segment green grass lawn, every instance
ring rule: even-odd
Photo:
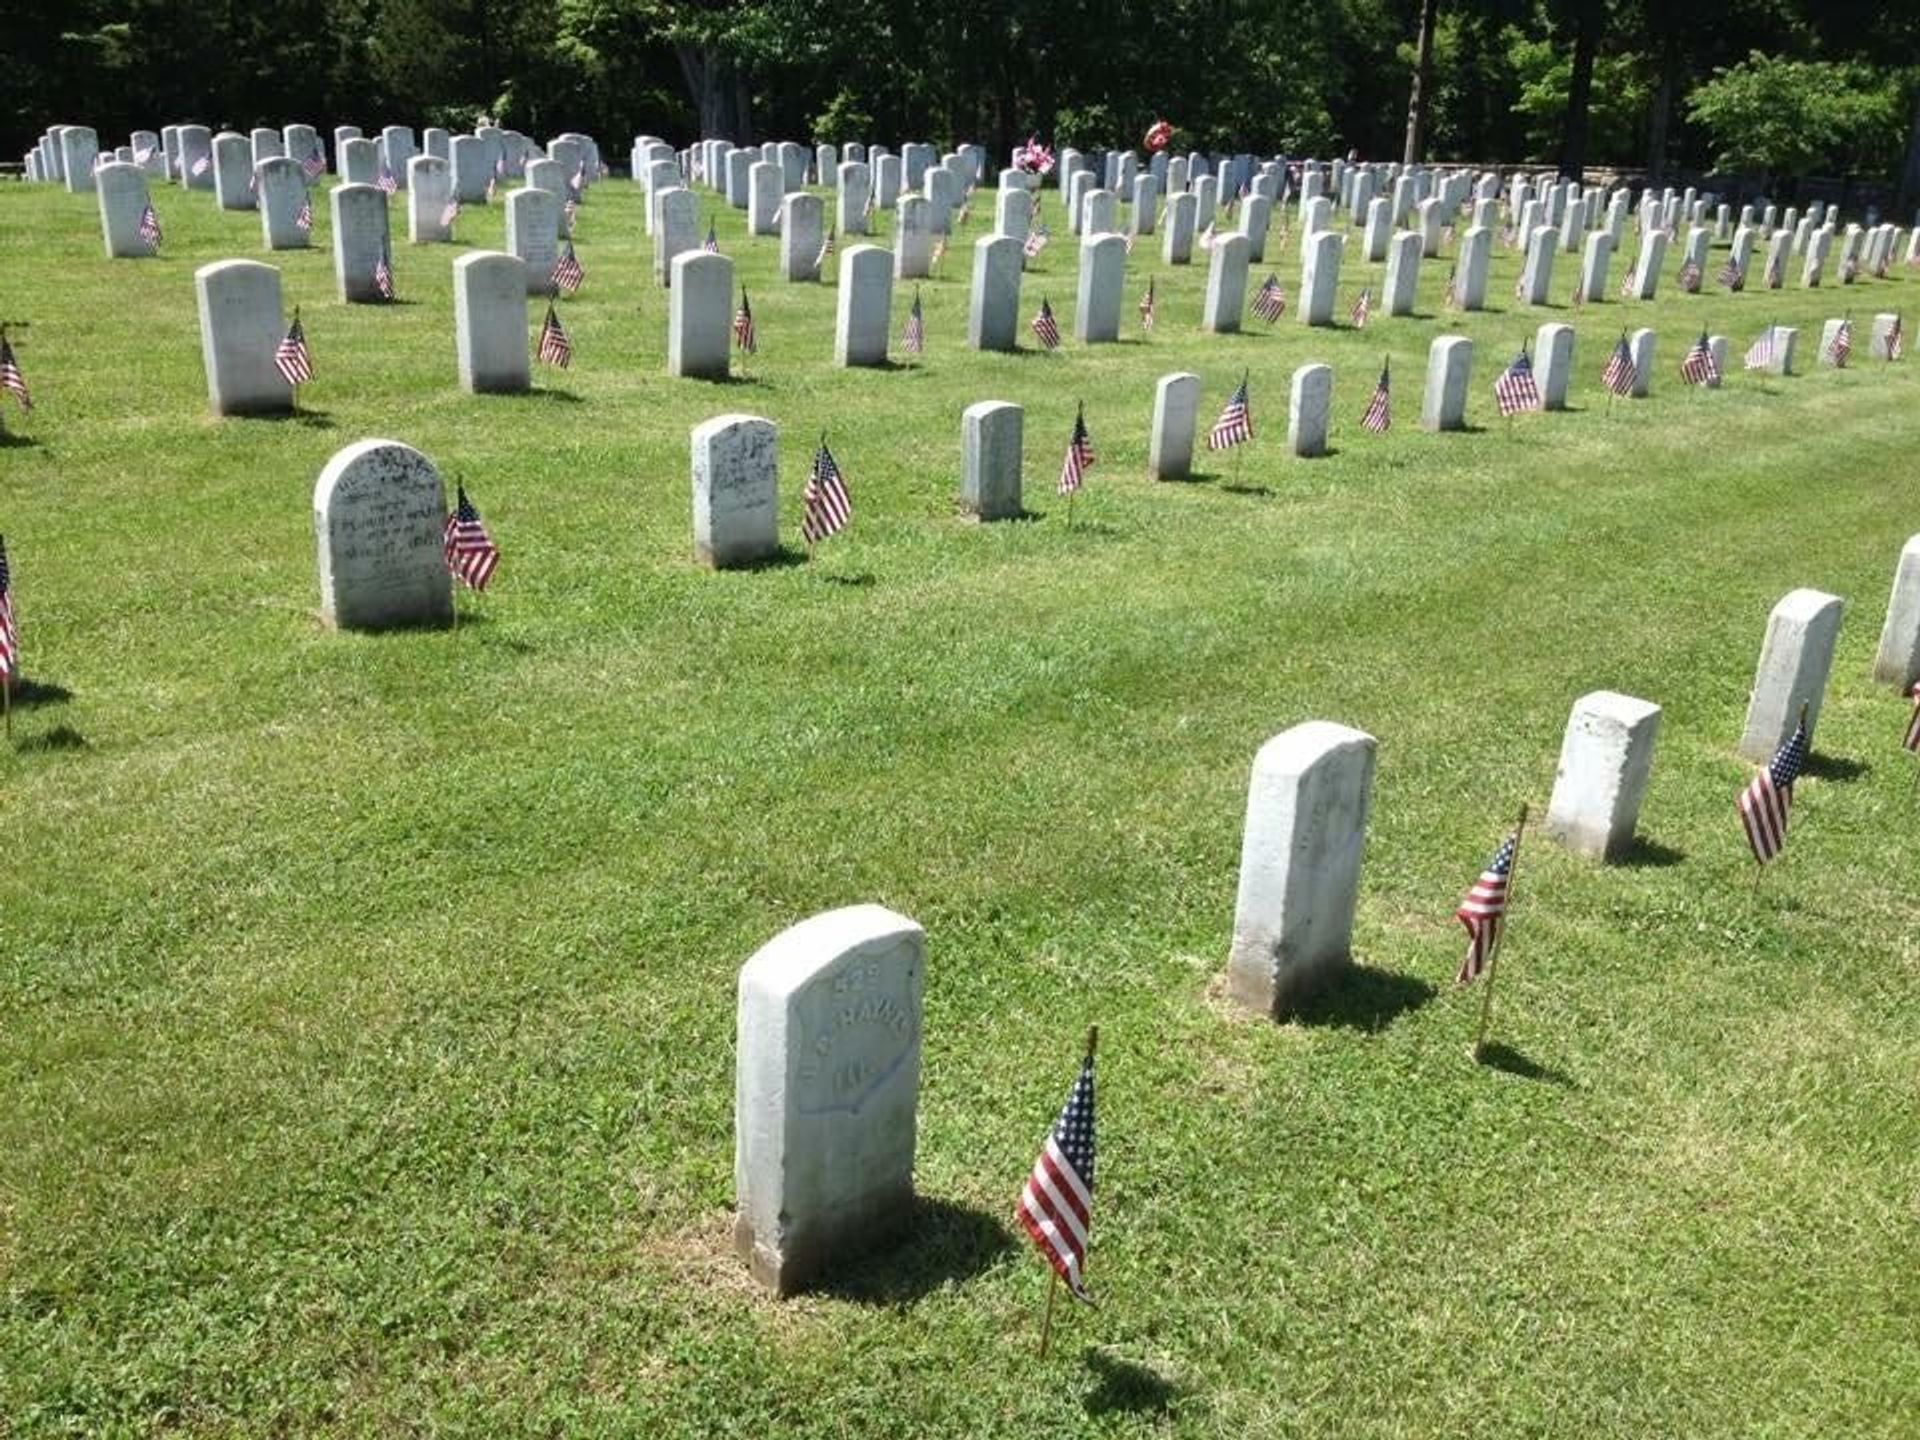
[[[1239,337],[1197,333],[1204,270],[1132,257],[1123,344],[982,356],[963,347],[972,226],[924,294],[929,353],[888,373],[832,368],[832,289],[774,280],[775,246],[702,194],[753,296],[762,347],[739,384],[670,381],[638,192],[611,181],[582,210],[574,366],[520,398],[465,396],[455,384],[450,259],[500,239],[500,210],[469,208],[454,249],[394,244],[401,306],[337,305],[327,250],[277,256],[319,369],[297,420],[209,419],[190,276],[208,260],[260,254],[258,219],[164,190],[165,258],[106,262],[92,197],[0,188],[0,299],[39,406],[0,453],[0,504],[30,677],[0,774],[0,1434],[270,1433],[711,1436],[1907,1436],[1920,1392],[1919,767],[1898,746],[1906,705],[1866,676],[1899,546],[1919,527],[1920,371],[1865,359],[1871,313],[1915,308],[1915,273],[1808,292],[1672,293],[1654,303],[1515,310],[1515,255],[1497,254],[1486,314],[1440,315],[1447,260],[1423,266],[1420,317],[1314,332],[1296,323],[1297,237],[1269,244],[1290,313]],[[929,932],[916,1237],[783,1304],[756,1293],[730,1249],[734,979],[757,946],[809,913],[863,900],[896,907]],[[1302,1024],[1253,1021],[1220,1000],[1251,756],[1270,734],[1319,717],[1381,738],[1355,945],[1364,970]],[[330,634],[317,624],[311,489],[332,452],[366,436],[407,441],[467,484],[506,557],[455,633]],[[1543,809],[1571,701],[1608,687],[1666,707],[1638,863],[1604,870],[1529,844],[1494,1016],[1502,1069],[1465,1059],[1481,995],[1452,985],[1464,938],[1451,912],[1523,800]],[[1732,753],[1769,607],[1801,584],[1847,597],[1842,643],[1788,849],[1757,895],[1732,801],[1750,771]],[[784,529],[795,550],[804,467],[824,428],[854,492],[855,522],[809,565],[708,574],[689,558],[688,430],[728,410],[781,424]],[[1010,1210],[1093,1021],[1102,1025],[1101,1167],[1090,1278],[1104,1306],[1061,1314],[1050,1358],[1034,1356],[1046,1277]],[[1189,485],[1143,478],[1153,382],[1177,369],[1203,376],[1202,428],[1248,370],[1257,440]],[[961,409],[983,398],[1026,404],[1028,522],[979,526],[955,515]],[[1579,326],[1573,413],[1497,421],[1493,378],[1545,318]],[[1445,329],[1476,339],[1471,434],[1416,429],[1427,344]],[[1309,359],[1336,366],[1334,455],[1283,458],[1287,378]],[[1622,325],[1659,329],[1653,397],[1607,407],[1598,374]],[[1052,485],[1081,400],[1100,456],[1069,527]],[[1737,358],[1766,322],[1800,325],[1802,377],[1760,381]],[[1735,374],[1714,394],[1683,387],[1676,367],[1703,326],[1732,336]],[[1071,319],[1074,250],[1063,233],[1026,283]],[[1399,382],[1390,436],[1357,427],[1384,352]],[[1814,369],[1820,321],[1851,312],[1856,364]],[[1160,326],[1143,342],[1133,308],[1153,273]]]

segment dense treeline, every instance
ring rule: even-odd
[[[1920,6],[1871,0],[1251,0],[981,0],[943,7],[904,0],[240,0],[15,0],[0,36],[0,144],[16,155],[50,122],[90,122],[110,137],[177,118],[242,128],[257,122],[468,124],[481,113],[538,136],[573,127],[597,134],[618,154],[637,131],[669,136],[982,139],[999,147],[1032,130],[1080,146],[1130,143],[1162,113],[1196,146],[1402,156],[1410,138],[1423,157],[1700,170],[1731,168],[1775,176],[1848,174],[1920,192]],[[1409,136],[1412,93],[1425,96],[1417,134]]]

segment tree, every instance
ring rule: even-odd
[[[1421,0],[1421,5],[1414,71],[1408,107],[1403,163],[1410,165],[1417,163],[1421,158],[1429,94],[1433,83],[1433,56],[1435,33],[1438,21],[1438,0]]]

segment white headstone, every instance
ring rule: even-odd
[[[279,130],[267,127],[256,127],[249,132],[250,163],[256,166],[263,160],[283,157],[285,153],[283,138]]]
[[[1125,241],[1119,234],[1086,235],[1081,240],[1074,329],[1075,336],[1083,343],[1104,343],[1118,340],[1125,270]],[[1241,283],[1244,290],[1244,264]]]
[[[1415,231],[1401,231],[1394,235],[1389,245],[1382,300],[1385,313],[1391,316],[1405,316],[1414,313],[1420,264],[1423,250],[1422,237]]]
[[[447,511],[442,478],[429,460],[415,448],[393,441],[368,439],[336,452],[321,472],[313,496],[322,618],[339,629],[370,631],[406,626],[449,624],[453,615],[451,581],[444,558],[443,537]]]
[[[1550,298],[1553,267],[1559,236],[1557,229],[1551,226],[1541,226],[1529,238],[1521,283],[1521,298],[1524,303],[1535,306],[1546,305]]]
[[[1345,241],[1345,236],[1331,231],[1321,231],[1306,238],[1297,314],[1305,325],[1330,326],[1334,320],[1341,256]]]
[[[1755,763],[1765,764],[1796,729],[1801,705],[1807,706],[1807,733],[1810,746],[1817,725],[1842,617],[1843,603],[1840,597],[1805,588],[1790,592],[1771,611],[1738,754]]]
[[[1656,332],[1649,328],[1641,328],[1632,332],[1629,341],[1629,348],[1635,369],[1631,394],[1632,398],[1646,398],[1650,392],[1654,359]]]
[[[1191,473],[1201,380],[1197,374],[1179,372],[1163,376],[1156,387],[1152,421],[1148,468],[1151,479],[1167,481],[1188,479]]]
[[[336,152],[340,177],[346,183],[371,185],[376,183],[379,170],[379,152],[377,142],[359,137],[351,137],[341,143]]]
[[[88,126],[60,126],[60,172],[69,193],[91,193],[95,188],[93,171],[99,148],[97,133]]]
[[[311,229],[302,229],[297,221],[301,205],[308,201],[308,189],[305,175],[298,160],[291,157],[265,160],[256,167],[257,198],[261,221],[263,246],[270,251],[310,248]]]
[[[824,237],[823,202],[818,196],[802,191],[786,196],[781,206],[778,272],[783,279],[793,283],[820,280],[820,266]]]
[[[841,252],[836,314],[835,363],[841,366],[885,366],[890,335],[893,256],[880,246],[861,244],[845,247]]]
[[[1468,229],[1462,237],[1456,261],[1456,295],[1462,312],[1476,312],[1484,308],[1490,261],[1492,229],[1477,225]]]
[[[1554,411],[1565,409],[1575,353],[1575,330],[1570,324],[1548,323],[1538,327],[1535,338],[1535,365],[1543,409]]]
[[[553,288],[552,273],[559,257],[559,204],[549,192],[534,186],[509,192],[504,203],[507,252],[523,262],[523,290],[525,294],[548,295]]]
[[[697,201],[693,190],[676,185],[653,191],[647,200],[654,217],[653,232],[653,275],[656,285],[671,286],[672,262],[681,254],[695,250],[700,244]]]
[[[1288,440],[1290,453],[1303,458],[1317,457],[1326,454],[1334,378],[1332,366],[1311,362],[1294,370],[1291,384]]]
[[[526,267],[519,259],[504,252],[467,253],[454,261],[453,274],[456,339],[459,378],[462,388],[472,393],[520,393],[530,388]]]
[[[1255,760],[1248,795],[1233,939],[1228,968],[1229,993],[1241,1004],[1277,1018],[1292,1010],[1327,973],[1351,963],[1351,940],[1377,743],[1362,731],[1324,722],[1308,722],[1267,740]]]
[[[226,211],[241,211],[254,209],[255,199],[251,185],[253,170],[251,147],[247,137],[229,132],[221,132],[212,141],[214,185],[218,207]]]
[[[778,554],[778,431],[773,421],[742,414],[722,414],[694,427],[690,438],[693,536],[696,558],[703,564],[720,569],[751,566]]]
[[[149,202],[147,178],[143,168],[134,164],[115,161],[100,165],[93,176],[106,254],[110,258],[145,258],[153,252],[139,232],[141,219]]]
[[[1241,327],[1241,319],[1246,303],[1250,242],[1243,233],[1218,236],[1212,248],[1202,312],[1202,330],[1211,333],[1237,333]]]
[[[274,364],[274,355],[285,331],[282,313],[280,272],[271,266],[248,260],[230,260],[207,265],[194,272],[204,364],[212,412],[221,416],[289,412],[293,407],[292,389]]]
[[[1661,711],[1656,704],[1614,692],[1600,691],[1583,696],[1574,705],[1565,733],[1545,826],[1547,834],[1576,853],[1599,861],[1616,861],[1630,853],[1652,764]]]
[[[486,142],[477,135],[451,136],[449,147],[449,159],[454,195],[464,206],[486,203],[488,183],[494,179],[493,162]]]
[[[387,197],[377,186],[346,183],[335,187],[331,193],[333,259],[339,297],[344,303],[384,303],[375,276],[376,266],[384,257],[391,266]]]
[[[740,973],[736,1080],[736,1247],[758,1282],[784,1296],[802,1288],[844,1255],[865,1253],[908,1219],[912,1206],[925,961],[925,934],[913,921],[874,904],[819,914],[780,934],[755,954]]]
[[[749,234],[756,236],[777,235],[781,202],[785,194],[782,166],[762,161],[752,167],[749,178],[748,221]]]
[[[1878,682],[1897,686],[1906,694],[1920,678],[1920,534],[1909,539],[1901,552],[1873,668],[1873,679]]]
[[[971,347],[983,350],[1012,351],[1017,348],[1023,255],[1021,241],[1007,235],[985,236],[975,242],[971,290],[969,300],[968,340]]]
[[[895,276],[899,279],[925,279],[930,275],[932,241],[932,223],[930,206],[923,196],[905,195],[899,201],[895,229]]]
[[[212,163],[212,136],[208,128],[201,125],[184,125],[178,128],[177,136],[179,149],[179,179],[183,187],[190,190],[212,190],[215,184]]]
[[[1608,277],[1613,249],[1613,240],[1609,233],[1603,230],[1594,232],[1587,239],[1584,250],[1580,283],[1581,298],[1587,303],[1603,303],[1607,298]]]
[[[1167,205],[1165,229],[1162,241],[1163,262],[1170,265],[1190,264],[1195,232],[1196,201],[1190,193],[1178,193],[1171,196]]]
[[[696,250],[680,254],[672,261],[668,329],[667,368],[670,375],[686,378],[725,379],[729,372],[733,284],[733,264],[727,256]]]
[[[413,131],[408,126],[390,125],[383,128],[380,139],[380,158],[382,166],[393,175],[397,186],[402,188],[406,186],[407,164],[417,152]]]
[[[1473,354],[1473,342],[1466,337],[1442,335],[1431,342],[1422,409],[1421,426],[1428,431],[1463,430]]]
[[[414,156],[408,163],[409,173],[407,192],[409,239],[413,244],[442,243],[452,239],[452,229],[444,220],[446,209],[453,196],[451,168],[447,160],[427,154]]]
[[[962,417],[962,475],[960,500],[963,510],[984,520],[1015,518],[1024,513],[1022,497],[1023,407],[1012,402],[984,401],[968,406]]]
[[[871,173],[867,164],[855,162],[843,162],[837,167],[836,220],[841,235],[868,234],[867,205],[871,190]]]

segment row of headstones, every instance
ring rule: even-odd
[[[27,156],[28,180],[64,184],[72,194],[93,190],[96,167],[107,161],[136,164],[148,177],[176,182],[184,188],[213,191],[223,209],[254,209],[251,194],[256,165],[284,158],[304,167],[310,160],[327,169],[327,154],[314,127],[293,122],[281,128],[257,127],[245,135],[189,123],[133,132],[128,145],[102,153],[96,131],[86,126],[51,126]],[[602,174],[599,144],[590,136],[570,131],[551,140],[544,150],[521,132],[484,124],[469,135],[456,135],[441,127],[426,127],[418,144],[411,126],[384,126],[377,139],[365,137],[358,126],[342,125],[333,130],[333,152],[343,180],[374,184],[384,170],[402,190],[409,184],[409,162],[421,154],[447,164],[456,196],[463,203],[484,203],[490,179],[522,178],[528,165],[543,159],[554,163],[568,179],[577,175],[582,193]]]
[[[784,1296],[815,1282],[841,1259],[866,1252],[908,1218],[912,1201],[926,963],[925,932],[914,921],[877,905],[858,905],[813,916],[775,937],[746,961],[736,985],[735,1246],[757,1282]],[[1352,963],[1352,936],[1376,763],[1375,737],[1344,725],[1310,721],[1276,735],[1259,749],[1252,767],[1228,963],[1228,994],[1249,1009],[1280,1020]],[[1661,707],[1643,699],[1601,690],[1576,701],[1565,732],[1544,830],[1574,853],[1605,863],[1629,856],[1652,771]],[[1739,754],[1764,764],[1791,730],[1804,703],[1812,737],[1843,612],[1839,597],[1801,589],[1785,597],[1770,616]],[[1874,677],[1906,688],[1920,677],[1920,540],[1917,535],[1903,551]]]

